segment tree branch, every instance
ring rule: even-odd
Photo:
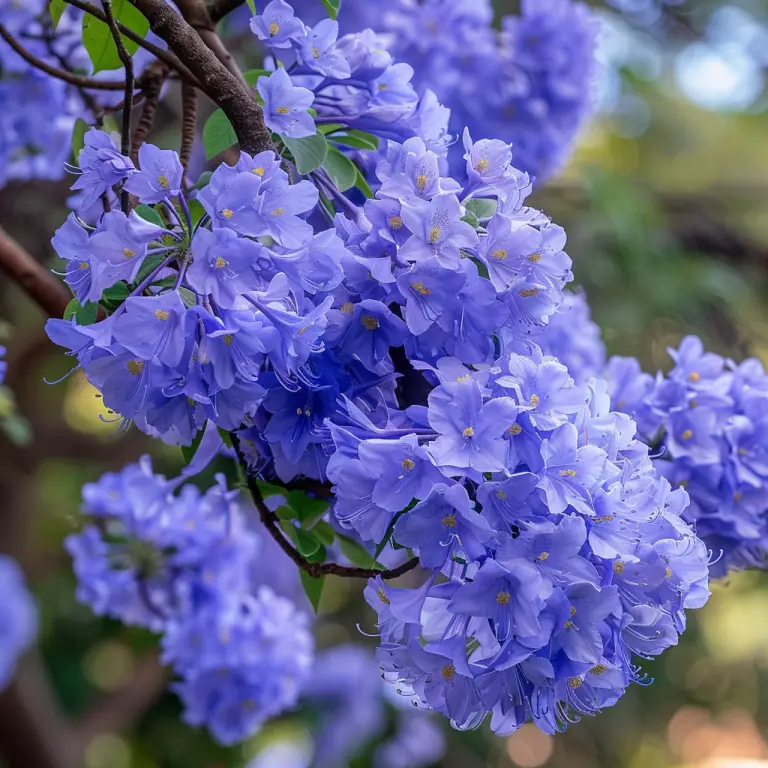
[[[235,131],[242,150],[254,154],[270,149],[274,149],[270,134],[265,125],[262,110],[252,97],[250,90],[242,85],[238,78],[229,71],[205,44],[198,33],[163,0],[130,0],[133,5],[149,19],[152,31],[167,42],[169,47],[199,80],[201,90],[220,106],[229,119]]]
[[[196,78],[179,60],[172,52],[165,50],[146,40],[140,35],[117,21],[117,26],[123,36],[130,40],[151,53],[158,59],[164,62],[170,68],[178,72],[181,77],[192,84],[199,85]],[[68,4],[81,10],[107,23],[106,17],[101,9],[84,0],[63,0]]]
[[[148,66],[144,74],[145,84],[144,88],[145,100],[140,117],[133,136],[131,155],[134,164],[138,164],[138,152],[142,144],[146,141],[153,124],[163,84],[169,72],[169,68],[164,62],[157,60]],[[182,81],[183,87],[189,87],[186,81]]]
[[[230,436],[239,464],[245,475],[248,488],[253,501],[258,511],[262,524],[279,546],[296,565],[314,578],[329,575],[350,578],[361,578],[365,579],[379,577],[386,580],[397,578],[416,568],[419,563],[418,558],[413,558],[397,568],[388,570],[369,569],[356,567],[344,566],[334,563],[311,563],[293,547],[283,534],[276,514],[267,507],[255,478],[248,468],[247,460],[242,452],[239,436],[231,431]]]
[[[195,138],[197,115],[198,92],[196,88],[185,83],[182,83],[182,137],[179,156],[184,172],[183,177],[184,183],[186,183],[187,173]]]
[[[218,0],[213,5],[209,7],[209,14],[214,24],[216,24],[224,18],[228,14],[244,4],[245,0]]]
[[[16,281],[27,294],[51,317],[62,317],[71,297],[65,286],[54,277],[25,250],[0,228],[0,270]]]
[[[126,157],[130,156],[131,146],[131,129],[132,95],[134,87],[134,76],[133,59],[126,49],[119,29],[113,14],[111,0],[102,0],[103,9],[120,59],[124,67],[125,73],[125,93],[124,97],[121,142],[121,153]],[[123,213],[128,213],[130,209],[130,193],[124,188],[121,193],[121,206]]]
[[[126,88],[126,81],[107,80],[101,81],[88,77],[77,75],[51,65],[31,53],[1,24],[0,25],[0,35],[16,53],[28,63],[38,69],[53,77],[61,80],[79,88],[87,88],[103,90],[122,90]]]

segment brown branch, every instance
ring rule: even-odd
[[[125,91],[123,109],[121,144],[121,153],[126,157],[130,156],[131,144],[131,129],[132,95],[135,82],[132,56],[128,52],[124,45],[122,37],[113,13],[111,0],[101,0],[108,25],[118,52],[118,56],[123,65],[125,72]],[[130,209],[130,193],[124,188],[121,193],[121,205],[123,212],[127,214]]]
[[[248,468],[247,460],[241,450],[239,436],[234,432],[229,433],[240,466],[244,473],[249,491],[262,523],[267,531],[281,548],[296,565],[314,578],[331,575],[348,578],[361,578],[365,579],[379,577],[386,580],[397,578],[416,568],[419,563],[418,558],[413,558],[395,569],[383,570],[344,566],[334,563],[311,563],[298,552],[285,537],[280,527],[278,516],[267,507],[255,478]]]
[[[205,44],[228,70],[233,75],[237,78],[246,90],[250,88],[243,76],[232,55],[219,37],[203,0],[177,0],[177,4],[185,20],[192,28],[196,30]]]
[[[265,125],[262,110],[252,97],[251,91],[242,85],[238,78],[229,71],[205,44],[198,33],[163,0],[130,0],[133,5],[149,19],[152,31],[167,42],[170,49],[174,52],[199,80],[201,90],[222,108],[233,126],[242,150],[254,154],[270,149],[274,149],[270,134]]]
[[[25,292],[51,317],[62,317],[71,297],[69,292],[63,284],[59,281],[6,233],[0,228],[0,270],[16,281]]]
[[[214,24],[215,24],[222,20],[228,14],[244,4],[245,0],[217,0],[209,9],[209,14]]]
[[[182,188],[184,188],[191,154],[195,139],[197,115],[198,92],[197,89],[185,83],[182,83],[182,105],[183,109],[182,120],[182,137],[180,151],[180,161],[184,170],[184,180]]]
[[[179,60],[172,52],[167,51],[144,39],[143,37],[121,23],[117,21],[117,26],[123,36],[130,40],[151,53],[158,59],[162,61],[170,68],[178,72],[181,77],[192,84],[198,84],[194,75]],[[84,0],[65,0],[65,2],[107,23],[106,17],[101,9]],[[142,78],[138,78],[141,85]]]
[[[141,114],[133,136],[131,155],[134,164],[138,164],[138,151],[147,138],[152,127],[159,100],[161,90],[164,82],[170,70],[165,63],[158,60],[148,66],[144,74],[145,83],[144,88],[145,99]],[[185,86],[187,81],[182,81]]]
[[[126,81],[107,80],[101,81],[88,77],[77,75],[60,68],[54,67],[25,49],[1,23],[0,25],[0,35],[16,53],[33,66],[49,75],[79,88],[87,88],[103,90],[122,90],[126,88]]]

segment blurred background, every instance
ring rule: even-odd
[[[535,192],[532,202],[566,228],[577,284],[584,287],[610,353],[638,356],[648,372],[669,366],[665,349],[690,332],[699,334],[709,348],[739,360],[753,354],[768,363],[768,8],[765,0],[613,0],[612,4],[592,3],[602,23],[596,117],[584,131],[569,166]],[[320,696],[267,727],[253,741],[234,748],[220,748],[204,733],[182,725],[178,703],[167,688],[152,636],[96,617],[74,599],[75,580],[61,540],[79,525],[80,486],[151,451],[159,470],[173,477],[182,466],[179,454],[132,431],[118,433],[88,383],[77,373],[57,385],[48,385],[68,372],[70,362],[43,336],[43,316],[13,284],[0,281],[0,342],[8,346],[9,375],[0,392],[0,547],[21,559],[42,614],[39,647],[22,662],[16,682],[0,698],[0,739],[43,740],[55,751],[73,743],[85,752],[85,768],[298,768],[319,764],[312,745],[335,739],[346,743],[327,768],[373,768],[391,741],[401,714],[365,683],[366,654],[357,673],[344,670],[364,712],[349,711]],[[449,730],[443,720],[411,737],[418,745],[432,748],[442,768],[758,768],[768,761],[768,574],[743,573],[715,585],[709,606],[692,614],[682,645],[643,667],[654,684],[633,687],[615,708],[576,724],[554,739],[527,725],[509,739],[494,738],[485,727],[467,734]],[[66,182],[12,184],[0,192],[0,224],[41,261],[51,261],[50,237],[65,215]],[[374,620],[362,601],[358,584],[336,579],[327,584],[315,630],[319,649],[354,643],[371,651],[376,642],[357,631],[356,622],[371,631]],[[40,711],[45,733],[28,733],[15,714],[30,703]],[[170,126],[176,106],[173,96],[163,108]],[[498,13],[515,12],[517,3],[497,2]],[[328,657],[329,676],[333,678],[334,658]]]

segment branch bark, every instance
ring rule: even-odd
[[[203,41],[198,33],[163,0],[130,0],[134,6],[146,16],[153,32],[166,41],[169,47],[199,80],[201,90],[222,108],[232,124],[242,150],[254,154],[274,148],[270,134],[265,125],[262,110],[252,97],[249,89],[242,84],[238,78],[229,71]]]
[[[209,9],[209,13],[212,20],[215,24],[222,20],[228,14],[244,4],[246,0],[217,0]]]
[[[29,52],[4,26],[0,23],[0,35],[15,52],[29,64],[47,74],[79,88],[86,88],[102,90],[122,90],[126,88],[126,81],[105,80],[101,81],[88,77],[77,75],[51,65]]]
[[[25,292],[51,317],[62,317],[71,297],[66,287],[41,265],[25,250],[0,228],[0,270],[16,281]]]

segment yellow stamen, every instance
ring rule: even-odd
[[[222,218],[229,219],[234,215],[234,211],[230,209],[226,208],[221,211],[220,210],[220,215]]]
[[[226,267],[228,263],[223,257],[220,256],[216,258],[216,260],[213,267],[217,269],[222,269]]]
[[[441,235],[441,229],[437,226],[433,226],[429,232],[429,240],[430,244],[435,244],[439,239]]]
[[[603,674],[607,671],[607,667],[602,664],[598,664],[590,669],[590,673],[594,675],[599,676]]]
[[[496,249],[491,254],[493,260],[499,261],[504,261],[508,256],[508,252],[504,249]]]
[[[154,314],[157,320],[166,321],[170,318],[170,314],[167,310],[157,309]]]
[[[515,423],[508,429],[508,433],[513,436],[519,435],[522,431],[522,425]]]
[[[279,216],[284,214],[284,210],[282,207],[278,207],[272,211],[272,215]]]
[[[693,437],[694,433],[691,429],[687,429],[681,433],[681,439],[685,440],[689,440]]]
[[[319,59],[321,55],[321,53],[317,47],[313,47],[312,50],[313,56],[315,59]]]
[[[128,361],[127,366],[128,372],[132,375],[137,376],[142,374],[145,366],[145,361],[133,359]]]
[[[223,340],[226,346],[230,346],[233,343],[234,339],[234,335],[232,334],[228,334],[224,335]]]
[[[469,426],[463,430],[463,436],[465,439],[469,439],[475,435],[475,432],[473,427]]]
[[[280,106],[275,109],[276,114],[286,115],[290,113],[290,109],[289,108],[284,106]]]
[[[542,562],[546,560],[550,557],[550,553],[546,551],[544,551],[535,559],[539,562]]]
[[[564,477],[575,477],[576,475],[576,470],[574,469],[563,469],[565,470],[560,470],[560,475]]]
[[[532,288],[530,289],[523,289],[517,292],[520,296],[525,298],[537,296],[539,292],[539,288]]]
[[[497,594],[496,598],[496,602],[500,605],[508,605],[511,597],[510,593],[506,591],[502,591]]]
[[[398,230],[402,229],[403,225],[403,218],[397,215],[394,215],[388,218],[388,224],[391,230]]]
[[[697,372],[691,372],[688,377],[689,380],[694,383],[698,382],[701,378],[701,375]]]
[[[528,261],[532,263],[537,263],[541,260],[541,256],[540,253],[536,252],[528,256]]]
[[[442,667],[441,671],[441,675],[445,681],[449,681],[455,676],[456,672],[454,665],[449,664]]]
[[[672,575],[673,575],[672,571],[670,567],[667,567],[665,571],[665,577],[667,580],[671,579]]]
[[[532,408],[536,408],[539,404],[540,402],[540,398],[537,394],[533,394],[530,399],[530,405]]]
[[[269,27],[269,32],[271,37],[275,37],[279,32],[280,30],[280,26],[276,22],[272,22]]]
[[[170,184],[168,179],[166,175],[162,174],[158,176],[157,181],[159,185],[162,189],[166,189],[166,190],[170,188]]]
[[[379,323],[377,318],[373,316],[369,315],[362,315],[360,323],[361,321],[362,326],[371,331],[377,330],[379,327]]]
[[[424,191],[428,182],[428,176],[424,174],[420,174],[416,180],[417,186],[420,191]]]
[[[391,604],[391,602],[384,591],[383,588],[379,587],[377,594],[378,599],[383,603],[387,605]]]
[[[123,254],[125,258],[132,258],[136,256],[136,252],[132,249],[128,248],[124,248],[123,250]]]
[[[416,465],[414,461],[409,458],[405,458],[401,464],[403,468],[407,471],[413,470]]]
[[[620,561],[616,561],[613,565],[613,572],[618,575],[620,575],[624,572],[626,565]]]
[[[264,177],[265,169],[262,167],[258,167],[251,170],[252,173],[260,177]]]
[[[425,286],[421,282],[411,283],[411,288],[413,289],[422,295],[431,295],[431,289]]]
[[[500,489],[495,493],[496,497],[500,500],[505,500],[508,496],[508,495],[505,491]]]
[[[456,515],[452,513],[442,517],[441,521],[445,528],[455,528],[457,524]]]
[[[569,686],[574,690],[579,688],[582,684],[582,680],[577,677],[573,677],[568,680]]]
[[[481,158],[478,162],[474,167],[479,173],[483,173],[487,171],[489,166],[489,161],[485,158]]]
[[[353,312],[354,310],[354,305],[350,302],[346,302],[341,306],[340,311],[348,314]]]

